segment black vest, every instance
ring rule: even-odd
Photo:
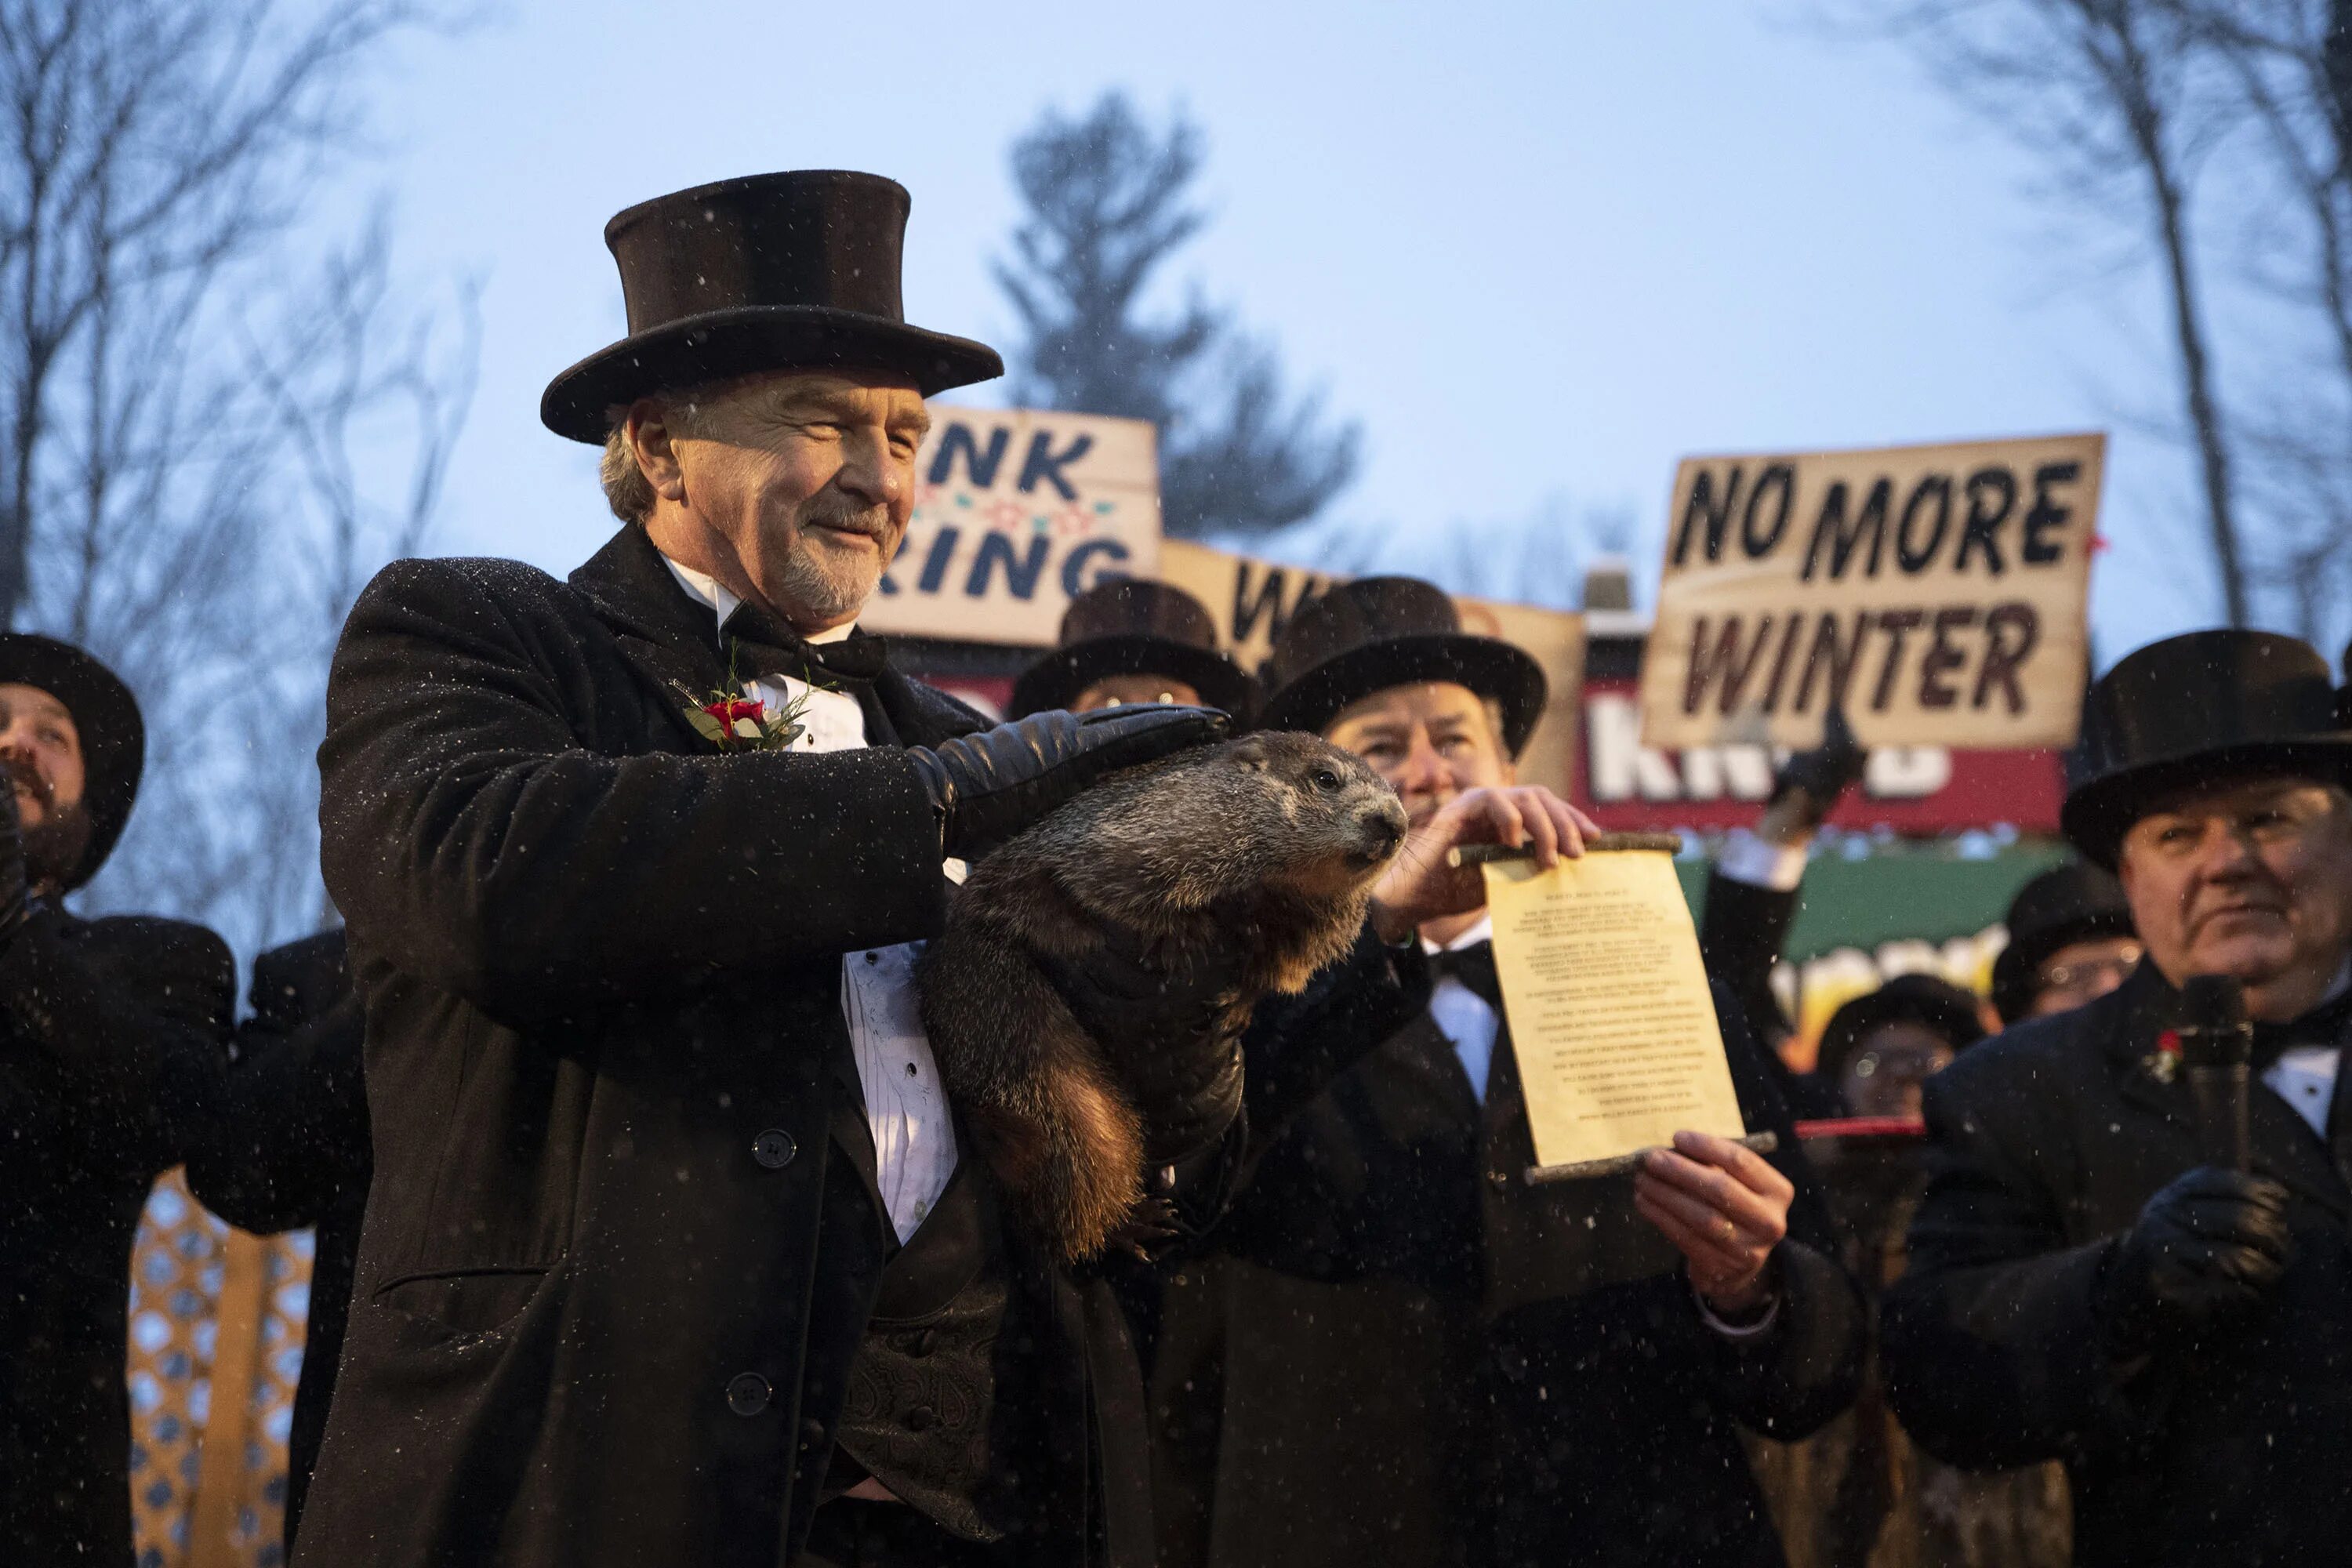
[[[934,1209],[886,1265],[875,1309],[850,1369],[837,1449],[904,1501],[968,1540],[994,1541],[1003,1533],[985,1510],[1001,1443],[995,1397],[1010,1300],[999,1219],[988,1181],[965,1137],[963,1157]]]

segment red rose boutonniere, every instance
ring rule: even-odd
[[[2150,1075],[2160,1083],[2168,1085],[2175,1080],[2182,1058],[2182,1047],[2178,1031],[2167,1029],[2158,1036],[2156,1049],[2144,1058],[2144,1065]]]
[[[725,752],[768,751],[788,749],[806,729],[802,721],[808,696],[807,690],[779,710],[743,693],[743,686],[735,674],[734,650],[730,642],[728,686],[698,697],[682,683],[671,682],[674,689],[685,701],[684,717],[696,731]]]
[[[782,750],[790,747],[806,728],[801,720],[806,699],[804,694],[779,710],[756,699],[717,690],[699,698],[683,685],[674,683],[674,688],[685,700],[684,714],[691,728],[726,752]]]

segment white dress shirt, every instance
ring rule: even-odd
[[[876,1155],[877,1186],[895,1232],[902,1242],[913,1235],[947,1185],[959,1160],[950,1111],[918,1011],[912,967],[924,944],[916,942],[848,952],[843,956],[842,1007],[854,1051]],[[804,731],[791,743],[794,751],[824,752],[861,749],[867,745],[863,710],[854,697],[780,676],[744,682],[747,694],[772,708],[806,698],[801,719]],[[716,580],[664,558],[682,587],[695,598],[711,606],[722,626],[740,600]],[[851,626],[806,637],[813,644],[845,639]]]
[[[1433,1020],[1454,1047],[1479,1104],[1484,1103],[1499,1023],[1495,1008],[1459,980],[1450,975],[1436,980],[1428,1005]],[[1492,916],[1486,915],[1442,948],[1424,937],[1421,942],[1424,952],[1461,951],[1492,940]]]
[[[1807,847],[1771,844],[1746,827],[1734,828],[1724,839],[1714,862],[1714,870],[1727,879],[1755,887],[1784,892],[1792,891],[1801,885],[1808,862]]]
[[[2288,1047],[2261,1075],[2262,1080],[2302,1116],[2324,1141],[2327,1138],[2327,1122],[2339,1068],[2340,1047],[2308,1044]],[[2348,963],[2322,999],[2321,1006],[2335,1001],[2352,986],[2352,963]]]

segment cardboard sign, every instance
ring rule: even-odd
[[[1105,579],[1153,575],[1158,568],[1160,521],[1155,433],[1150,422],[1054,412],[937,406],[931,430],[918,456],[916,505],[903,548],[860,617],[867,630],[901,635],[1034,646],[1052,645],[1070,599]]]
[[[2105,441],[2095,435],[1823,454],[1691,458],[1681,463],[1675,485],[1658,607],[1642,668],[1643,740],[1651,747],[1683,748],[1730,743],[1816,746],[1828,709],[1840,704],[1864,744],[1981,748],[2066,747],[2074,740],[2088,668],[2086,592]]]
[[[1192,594],[1206,605],[1216,624],[1222,645],[1246,669],[1257,672],[1292,616],[1341,577],[1270,563],[1187,542],[1171,540],[1160,546],[1160,578]],[[1455,603],[1465,631],[1516,643],[1543,667],[1549,686],[1547,708],[1519,761],[1521,782],[1545,784],[1565,795],[1574,769],[1585,641],[1582,617],[1573,613],[1456,596]]]
[[[1257,673],[1295,613],[1340,579],[1338,575],[1258,560],[1189,542],[1170,540],[1161,543],[1160,579],[1192,595],[1210,610],[1223,649],[1247,670]]]

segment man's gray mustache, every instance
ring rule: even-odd
[[[887,513],[859,512],[840,515],[814,517],[809,520],[808,526],[861,534],[878,542],[887,542],[892,531]]]

